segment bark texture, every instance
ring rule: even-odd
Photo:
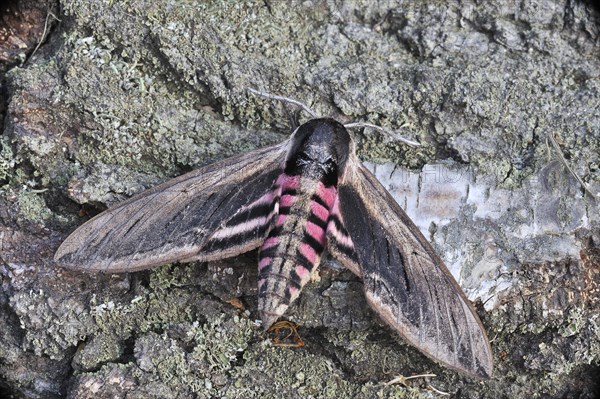
[[[3,129],[0,147],[0,394],[16,397],[213,398],[435,398],[432,387],[465,398],[532,397],[596,397],[600,368],[600,15],[597,9],[580,1],[471,2],[407,1],[102,1],[64,0],[49,24],[49,35],[32,58],[3,74]],[[208,264],[168,265],[144,272],[118,275],[78,274],[53,265],[52,256],[62,239],[91,215],[142,190],[201,164],[282,140],[291,132],[287,113],[280,104],[247,94],[248,86],[299,99],[323,115],[378,124],[423,143],[414,150],[383,134],[355,131],[358,152],[432,242],[479,311],[492,342],[496,369],[491,381],[474,381],[434,364],[404,343],[367,308],[360,281],[346,271],[323,268],[320,279],[308,286],[286,316],[298,324],[305,348],[273,348],[256,323],[256,253]],[[385,385],[396,376],[435,372],[437,378],[407,380],[406,385]],[[567,169],[566,164],[583,180],[585,190]]]

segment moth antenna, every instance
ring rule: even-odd
[[[581,186],[585,192],[591,196],[592,198],[596,198],[600,197],[600,193],[596,194],[592,193],[588,187],[585,183],[569,165],[564,155],[553,134],[550,133],[548,136],[552,145],[556,151],[558,155],[561,162],[570,173],[577,181]]]
[[[251,88],[247,90],[253,94],[265,97],[271,99],[286,102],[300,107],[312,117],[315,118],[319,118],[318,114],[302,102],[287,97],[275,95]],[[367,127],[375,129],[387,134],[404,143],[412,147],[417,147],[421,145],[420,143],[397,135],[394,133],[380,126],[364,122],[355,122],[353,123],[345,124],[344,127],[348,128],[363,127]]]
[[[318,114],[302,102],[287,97],[275,95],[260,91],[252,88],[248,88],[248,91],[254,94],[275,100],[286,102],[300,107],[312,117],[315,118],[319,118]]]
[[[388,130],[380,126],[372,124],[365,122],[352,122],[354,123],[345,124],[344,127],[349,128],[361,127],[365,127],[372,128],[387,134],[400,141],[412,147],[417,147],[421,145],[420,143],[397,135],[395,133]]]

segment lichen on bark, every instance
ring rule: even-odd
[[[209,2],[72,0],[61,2],[62,12],[48,39],[28,62],[11,70],[5,75],[7,103],[0,146],[0,325],[0,391],[24,397],[226,397],[413,398],[434,397],[431,387],[466,397],[594,397],[600,357],[598,282],[600,271],[598,199],[591,198],[570,175],[549,140],[554,137],[569,165],[593,194],[600,192],[599,11],[584,3],[564,1],[457,3],[380,1]],[[367,308],[359,280],[348,271],[324,269],[285,316],[299,325],[305,348],[272,348],[256,321],[256,253],[214,263],[170,265],[127,275],[86,274],[63,269],[52,263],[52,254],[66,235],[91,215],[153,185],[205,163],[283,140],[291,131],[286,107],[246,93],[248,86],[302,100],[324,116],[375,123],[420,141],[424,145],[413,150],[380,133],[353,131],[359,154],[432,242],[477,307],[492,340],[496,369],[491,381],[474,381],[438,366],[404,343]],[[419,374],[434,371],[437,378],[408,380],[409,387],[384,384],[399,375]]]

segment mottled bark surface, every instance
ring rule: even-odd
[[[597,10],[578,1],[484,2],[478,4],[430,1],[426,2],[258,1],[181,2],[177,1],[74,1],[62,1],[48,37],[32,58],[3,76],[4,122],[0,148],[0,395],[19,397],[210,398],[316,398],[435,397],[431,387],[465,398],[532,397],[596,397],[600,367],[600,205],[600,17]],[[159,182],[210,161],[280,141],[290,133],[287,114],[281,105],[247,94],[247,86],[303,100],[322,115],[379,124],[424,143],[415,151],[382,134],[355,131],[359,154],[432,242],[480,313],[492,341],[496,369],[491,381],[471,380],[435,364],[404,343],[371,312],[363,298],[361,283],[350,272],[323,268],[319,281],[310,284],[286,316],[298,324],[305,348],[273,348],[256,323],[256,253],[216,263],[171,265],[128,275],[97,275],[68,271],[53,265],[52,254],[67,234],[97,212]],[[435,372],[436,378],[409,380],[408,386],[384,384],[394,376]],[[581,177],[588,192],[571,176],[552,141],[553,137],[571,170]]]

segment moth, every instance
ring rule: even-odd
[[[367,302],[378,315],[403,338],[429,357],[449,367],[471,376],[489,379],[493,367],[491,350],[485,331],[474,309],[428,241],[387,191],[362,164],[355,153],[355,145],[344,125],[331,118],[314,118],[299,126],[287,141],[216,162],[173,179],[146,191],[96,216],[78,228],[64,241],[55,254],[55,261],[63,267],[106,272],[132,272],[172,262],[210,261],[232,257],[259,247],[258,308],[264,329],[272,325],[298,296],[318,266],[325,251],[362,279]]]

